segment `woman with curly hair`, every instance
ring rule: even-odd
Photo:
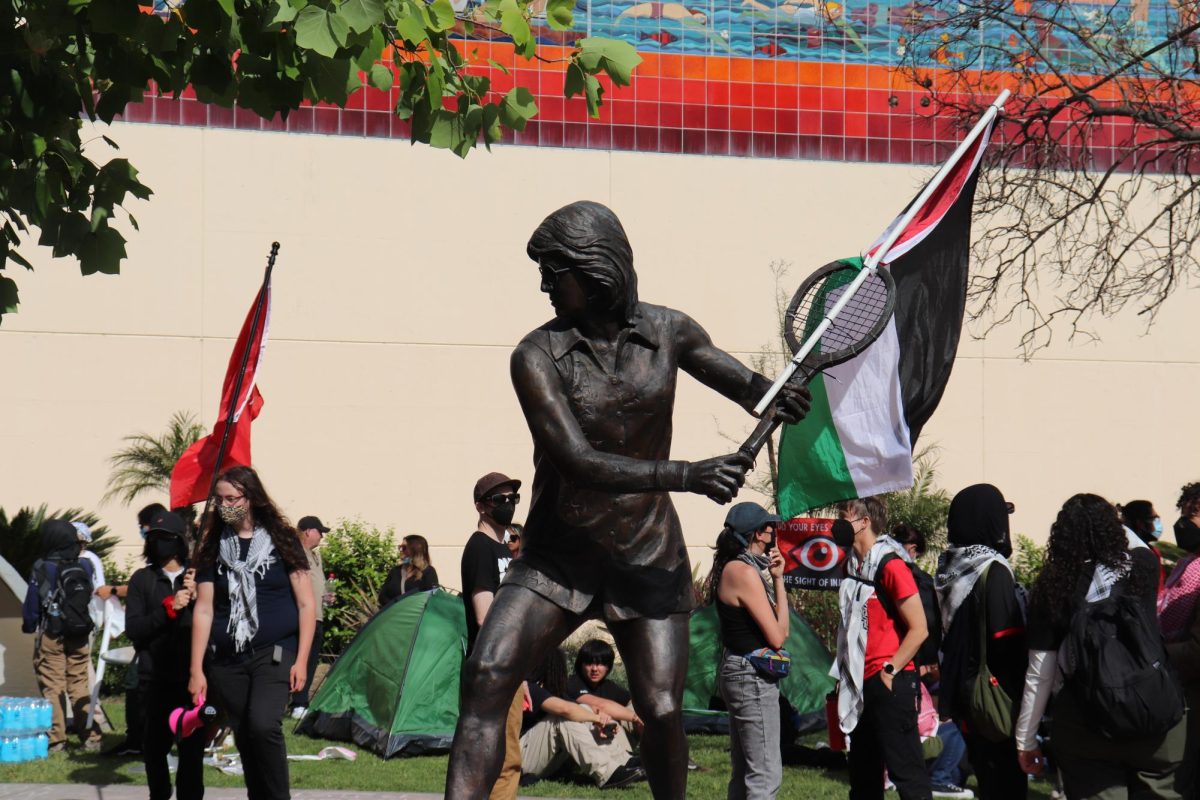
[[[1025,689],[1015,732],[1021,768],[1033,775],[1041,771],[1044,761],[1035,735],[1059,675],[1058,652],[1067,637],[1076,615],[1090,603],[1100,602],[1119,593],[1155,608],[1158,560],[1136,536],[1127,535],[1114,506],[1095,494],[1076,494],[1065,503],[1052,526],[1043,569],[1033,587],[1029,613],[1028,644],[1030,650]],[[1067,796],[1072,799],[1127,797],[1172,799],[1182,797],[1178,769],[1184,755],[1186,722],[1182,718],[1164,734],[1138,739],[1116,741],[1099,732],[1072,687],[1072,677],[1066,676],[1061,690],[1055,696],[1052,750],[1062,775]]]
[[[273,503],[253,468],[238,466],[223,472],[216,483],[217,513],[209,518],[196,558],[197,599],[194,606],[189,691],[196,703],[209,694],[211,676],[212,700],[227,713],[243,762],[248,800],[286,800],[290,797],[286,747],[281,724],[290,694],[305,687],[308,657],[315,627],[315,606],[307,559],[295,530]]]

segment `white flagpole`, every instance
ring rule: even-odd
[[[875,272],[880,262],[903,233],[929,198],[937,189],[999,112],[1010,95],[1006,88],[988,108],[977,123],[925,187],[901,218],[893,224],[882,242],[865,260],[862,268],[821,322],[805,341],[784,370],[756,406],[753,413],[761,415],[775,398],[782,386],[793,377],[800,364],[815,347],[823,334],[830,326],[868,277]]]

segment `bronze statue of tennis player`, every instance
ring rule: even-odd
[[[688,655],[688,613],[694,605],[690,563],[670,492],[696,492],[724,504],[735,496],[752,464],[745,455],[733,454],[695,462],[670,460],[673,406],[679,369],[750,411],[771,383],[713,344],[704,329],[684,313],[639,301],[631,247],[620,221],[609,208],[593,202],[577,202],[553,212],[536,228],[527,247],[556,317],[524,337],[511,356],[512,380],[534,440],[535,474],[521,557],[511,563],[463,672],[463,702],[450,758],[446,796],[455,800],[486,798],[502,764],[505,716],[514,693],[526,674],[586,618],[604,618],[624,659],[635,710],[643,722],[642,759],[655,798],[683,798],[686,792],[688,752],[681,707]],[[784,387],[775,412],[790,423],[806,414],[811,399],[805,389]]]

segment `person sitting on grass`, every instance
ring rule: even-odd
[[[575,674],[568,679],[566,686],[566,697],[575,702],[589,707],[599,713],[604,713],[617,722],[629,733],[641,732],[642,723],[631,706],[631,696],[625,688],[609,679],[615,660],[615,651],[607,642],[597,639],[591,639],[584,643],[576,658],[574,668]]]
[[[527,681],[529,706],[524,715],[521,740],[522,785],[527,785],[554,774],[565,766],[571,765],[601,788],[620,788],[645,779],[645,772],[633,757],[629,741],[623,729],[607,714],[567,699],[566,662],[561,651],[555,647]]]

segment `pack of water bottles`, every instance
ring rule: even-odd
[[[53,709],[49,700],[37,698],[0,697],[0,763],[18,763],[48,757],[49,743],[48,731],[52,727]]]

